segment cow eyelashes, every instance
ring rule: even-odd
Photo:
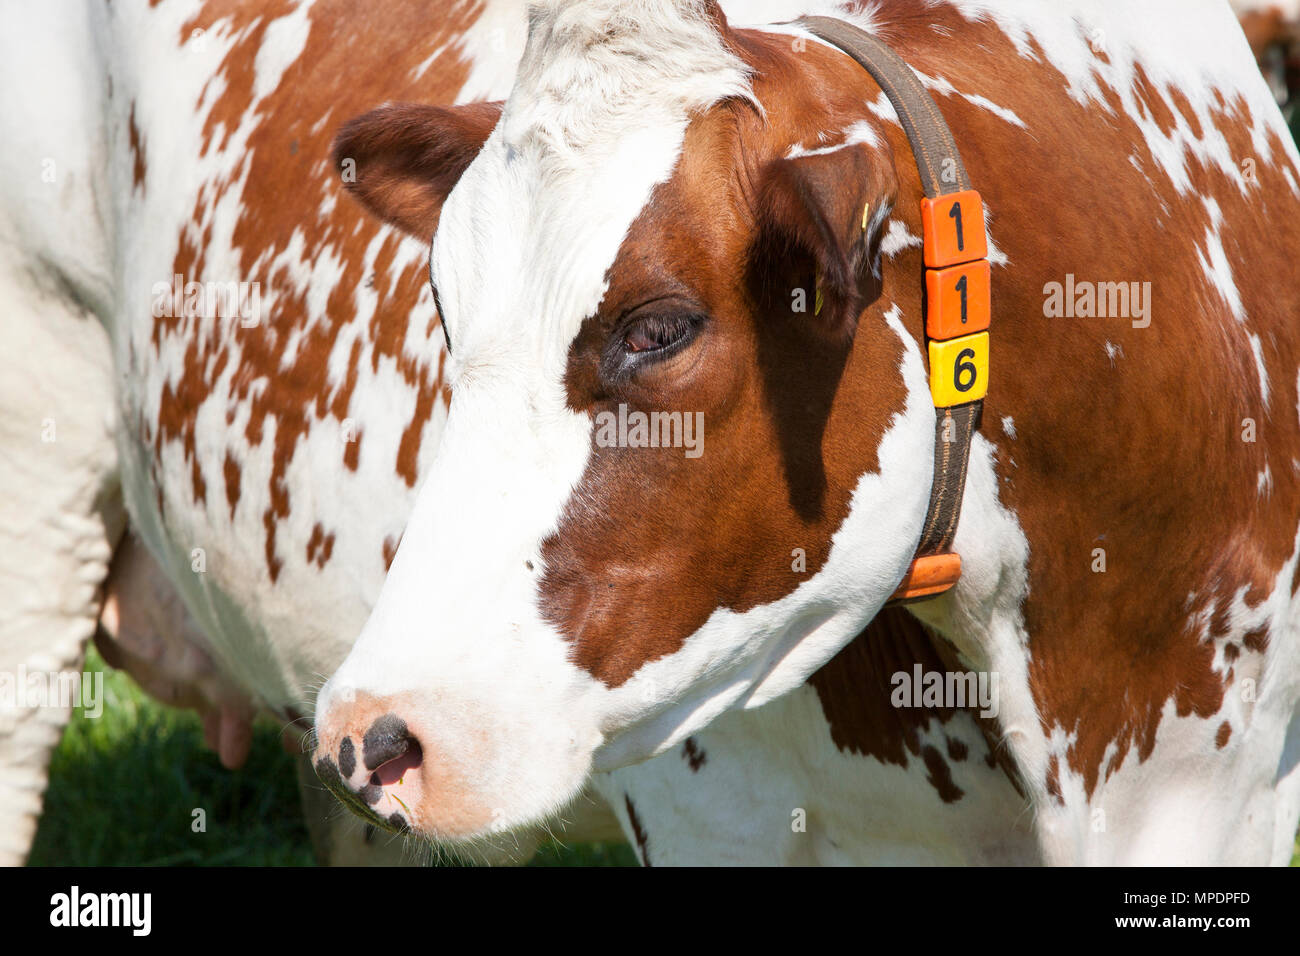
[[[665,350],[680,342],[693,333],[700,317],[692,314],[677,313],[673,314],[656,314],[635,318],[624,331],[622,337],[622,347],[627,354]]]
[[[450,339],[445,317],[436,286],[431,281],[430,285],[436,310],[437,310],[439,321],[439,325],[442,331],[448,355],[450,355],[452,351]]]
[[[627,374],[649,362],[657,361],[676,353],[694,338],[704,320],[702,315],[685,312],[650,312],[633,315],[618,326],[611,340],[606,359],[607,368],[615,374]]]

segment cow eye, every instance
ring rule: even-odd
[[[666,353],[682,345],[693,336],[700,322],[700,316],[680,313],[661,314],[656,313],[634,318],[621,332],[620,347],[624,355],[633,358],[640,356],[648,357],[654,353]]]
[[[705,316],[689,303],[672,300],[659,300],[642,306],[626,314],[615,326],[605,348],[602,360],[602,373],[610,382],[622,379],[680,352],[693,341],[705,321]]]
[[[654,315],[636,321],[623,335],[623,350],[630,355],[640,352],[662,351],[676,345],[692,332],[693,324],[689,316],[673,315],[666,316]]]

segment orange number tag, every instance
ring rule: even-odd
[[[944,340],[985,330],[989,327],[991,304],[990,266],[986,259],[971,263],[942,269],[926,270],[927,294],[927,336],[933,340]]]
[[[978,191],[969,190],[941,196],[935,199],[923,198],[921,202],[925,265],[930,268],[943,268],[988,257],[982,201]]]

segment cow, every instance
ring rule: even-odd
[[[316,690],[341,662],[372,606],[439,437],[446,401],[435,309],[422,280],[422,249],[346,203],[327,159],[335,127],[388,94],[450,102],[506,94],[522,44],[523,3],[495,3],[475,9],[414,1],[383,13],[335,0],[195,4],[187,0],[30,4],[13,1],[0,8],[5,186],[0,191],[0,448],[0,865],[24,861],[39,817],[49,761],[76,698],[68,694],[33,696],[14,681],[77,676],[90,638],[159,698],[203,713],[206,738],[227,766],[243,761],[254,712],[270,712],[284,728],[308,778],[304,791],[334,861],[403,862],[413,854],[343,814],[314,777],[292,729],[309,727]],[[610,835],[608,812],[583,799],[548,827],[568,840]],[[489,861],[526,859],[547,831],[542,827],[471,855]],[[368,65],[370,84],[349,77],[348,63]],[[404,62],[405,79],[395,84],[389,68]]]
[[[1,351],[0,669],[77,670],[128,515],[139,538],[180,595],[223,686],[234,686],[288,720],[312,713],[317,684],[338,668],[397,554],[410,571],[390,583],[363,645],[333,683],[317,756],[354,807],[330,726],[378,687],[356,679],[385,665],[421,678],[426,654],[467,652],[447,676],[491,720],[449,725],[480,742],[469,771],[477,795],[446,806],[478,829],[412,829],[463,846],[507,846],[593,773],[644,862],[1061,861],[1212,856],[1215,847],[1125,843],[1144,822],[1116,809],[1130,789],[1185,779],[1169,734],[1198,724],[1181,711],[1161,721],[1162,684],[1132,683],[1143,693],[1107,743],[1105,780],[1098,780],[1097,741],[1115,728],[1082,707],[1124,699],[1103,677],[1075,688],[1082,662],[1122,661],[1139,586],[1129,575],[1085,579],[1088,600],[1121,608],[1109,630],[1074,612],[1058,634],[1044,621],[1078,585],[1043,526],[1063,508],[1078,521],[1107,514],[1115,500],[1070,501],[1053,510],[1045,480],[1070,488],[1052,421],[1072,421],[1027,383],[991,393],[984,434],[976,442],[958,545],[966,573],[953,596],[909,608],[879,608],[930,477],[917,353],[917,222],[903,200],[869,221],[889,301],[863,301],[852,365],[848,326],[809,341],[798,327],[764,327],[771,421],[716,459],[713,405],[695,484],[671,488],[676,462],[600,449],[608,476],[593,503],[638,488],[664,507],[590,543],[612,516],[571,514],[569,529],[518,562],[564,604],[597,560],[608,591],[567,647],[468,628],[527,603],[518,581],[494,576],[515,544],[535,531],[592,425],[569,412],[527,437],[546,405],[477,424],[505,468],[474,475],[493,507],[472,514],[473,497],[446,496],[471,478],[475,388],[449,416],[451,384],[500,384],[502,353],[466,365],[455,318],[492,313],[524,279],[484,292],[443,279],[444,329],[425,275],[432,215],[505,113],[594,173],[567,224],[592,256],[583,270],[619,249],[651,266],[693,256],[700,242],[699,210],[728,212],[712,235],[737,240],[748,220],[697,190],[707,141],[721,174],[737,144],[713,137],[745,100],[764,124],[744,127],[767,155],[831,164],[863,158],[870,184],[915,194],[916,173],[890,110],[858,68],[796,27],[732,28],[712,4],[393,4],[382,14],[324,0],[257,4],[124,3],[57,11],[6,6],[5,89],[35,92],[6,105],[0,289],[10,307]],[[1226,110],[1259,135],[1232,141],[1255,190],[1288,202],[1296,158],[1243,70],[1241,52],[1206,46],[1227,13],[1218,3],[1117,23],[1098,4],[723,4],[736,24],[832,13],[879,32],[924,71],[989,202],[996,278],[1032,284],[1065,279],[1040,237],[999,229],[1043,212],[1007,192],[1003,147],[1052,168],[1043,133],[1102,131],[1086,155],[1104,186],[1082,208],[1126,224],[1130,208],[1160,206],[1134,177],[1181,211],[1185,169],[1168,153],[1182,135],[1197,187],[1240,223],[1241,203],[1220,178]],[[1234,713],[1211,756],[1258,768],[1289,712],[1281,592],[1266,603],[1279,619],[1261,632],[1258,604],[1211,614],[1215,661],[1233,691],[1268,674],[1267,710]],[[0,853],[20,861],[38,812],[46,762],[67,707],[21,707],[0,737]],[[1152,373],[1150,340],[1043,323],[1078,353],[1048,356],[1050,371],[1080,357],[1085,382],[1107,388]],[[1262,275],[1285,247],[1226,244],[1216,215],[1202,251],[1206,321],[1238,356],[1239,328],[1213,310],[1220,290]],[[892,706],[894,679],[922,673],[1002,675],[1006,707]],[[1289,508],[1287,338],[1263,335],[1258,366],[1273,368],[1271,514]],[[1259,860],[1262,829],[1294,827],[1294,742],[1275,760],[1276,787],[1253,795],[1257,832],[1231,852]],[[561,308],[523,330],[510,372],[530,388],[554,360]],[[572,727],[600,701],[600,755],[552,720],[570,656],[594,696],[573,698]],[[1135,626],[1131,644],[1149,661],[1196,664],[1199,647]],[[501,207],[502,229],[542,210],[566,265],[565,196]],[[390,655],[379,623],[424,591],[410,639],[440,645]],[[538,772],[556,775],[522,805],[492,789],[520,751],[545,736],[514,782],[530,788]],[[342,139],[336,175],[325,160],[338,125],[386,101],[425,104],[382,112],[350,128],[370,156],[352,155]],[[1141,31],[1159,15],[1196,54],[1172,63]],[[433,518],[463,546],[449,563],[425,564]],[[1276,316],[1286,296],[1242,287],[1251,324]],[[758,488],[772,493],[746,554],[733,550]],[[621,131],[628,179],[614,185],[597,160]],[[1247,543],[1219,555],[1222,586],[1244,573]],[[646,95],[643,126],[604,130],[605,120],[625,121],[634,89]],[[663,221],[677,213],[683,246],[658,259]],[[733,425],[765,416],[751,392],[737,391]],[[710,632],[688,642],[679,620],[709,606]],[[807,111],[805,130],[790,119],[819,83],[839,93]],[[614,647],[607,619],[618,600],[635,609]],[[726,650],[732,632],[756,624],[747,661]],[[1194,64],[1207,63],[1223,100],[1202,100]],[[435,738],[424,732],[412,786],[427,776]],[[381,732],[374,745],[415,755],[410,736]],[[682,164],[646,201],[652,167]],[[1114,459],[1079,450],[1076,466],[1105,471]],[[339,198],[342,186],[397,229]],[[735,453],[753,463],[752,478],[727,469]],[[1194,782],[1228,802],[1223,777]],[[695,280],[726,263],[701,254]],[[662,551],[674,522],[693,534]],[[436,702],[443,684],[427,682],[421,708]],[[519,660],[500,659],[503,642],[521,642]],[[749,320],[726,313],[741,341]]]
[[[1300,3],[1295,0],[1232,0],[1232,5],[1239,18],[1242,28],[1262,70],[1269,81],[1280,104],[1288,107],[1300,93]]]
[[[371,617],[316,701],[314,758],[320,778],[370,823],[454,846],[530,825],[567,801],[593,773],[647,862],[807,862],[1282,863],[1290,858],[1300,807],[1300,603],[1300,276],[1300,158],[1227,3],[878,2],[834,10],[889,45],[919,74],[948,123],[986,212],[994,310],[988,393],[970,453],[954,547],[963,568],[954,588],[904,606],[888,604],[911,567],[938,480],[933,342],[926,351],[921,175],[889,99],[856,61],[799,23],[744,29],[703,1],[539,3],[531,5],[525,51],[504,104],[385,103],[347,123],[334,148],[348,191],[377,217],[431,243],[428,268],[450,350],[443,371],[452,396],[438,449]],[[645,440],[646,418],[699,416],[696,444]]]

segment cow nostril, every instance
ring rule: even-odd
[[[376,719],[365,733],[362,742],[363,763],[366,770],[373,771],[386,763],[403,755],[415,740],[409,732],[405,721],[390,712]]]
[[[403,720],[394,714],[390,713],[377,718],[366,732],[362,741],[363,761],[365,769],[370,772],[369,786],[378,788],[401,782],[406,772],[420,766],[422,761],[422,748]]]
[[[406,772],[419,768],[422,762],[422,749],[417,741],[412,737],[407,737],[404,741],[406,748],[401,754],[387,761],[374,770],[370,778],[370,784],[378,786],[385,786],[402,782]]]

